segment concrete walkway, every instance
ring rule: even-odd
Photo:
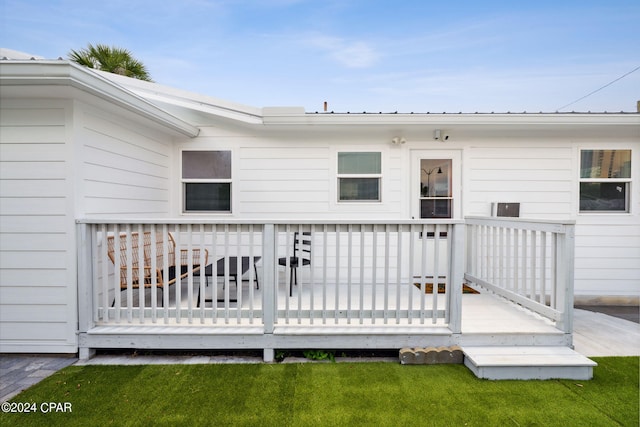
[[[576,351],[588,357],[617,356],[640,356],[640,324],[631,321],[601,313],[578,309],[574,309],[574,325],[573,344]]]
[[[16,355],[2,354],[0,357],[0,402],[4,402],[11,399],[19,393],[35,384],[59,370],[71,365],[78,361],[77,357],[48,355],[36,355],[32,356],[26,355]]]
[[[260,358],[217,357],[201,356],[153,356],[135,357],[123,356],[99,356],[87,361],[79,362],[76,357],[58,356],[0,355],[0,402],[10,400],[22,391],[59,370],[75,363],[79,365],[124,364],[180,364],[225,363],[260,363]],[[640,356],[640,324],[606,314],[578,309],[574,310],[574,346],[576,351],[588,357],[617,356]]]

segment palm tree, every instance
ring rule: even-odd
[[[133,57],[130,51],[126,49],[99,44],[94,45],[88,44],[88,48],[77,50],[71,50],[68,55],[69,59],[83,66],[134,78],[146,81],[153,81],[144,64]]]

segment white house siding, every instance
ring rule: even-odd
[[[611,304],[625,304],[631,302],[637,304],[640,300],[640,226],[636,218],[635,225],[627,218],[616,218],[579,218],[576,230],[575,291],[578,303]],[[630,300],[627,296],[636,296]]]
[[[321,138],[311,135],[272,137],[236,134],[213,128],[203,128],[197,138],[177,144],[175,167],[176,214],[181,215],[181,191],[179,172],[180,150],[231,150],[233,162],[232,191],[232,217],[239,219],[356,219],[408,218],[401,188],[404,173],[402,152],[365,139],[359,140],[339,138]],[[338,151],[380,151],[382,155],[382,202],[337,203],[337,155]],[[222,214],[221,218],[229,216]]]
[[[575,211],[573,203],[574,197],[573,157],[574,153],[569,143],[560,141],[554,143],[518,140],[468,147],[465,151],[464,182],[468,188],[465,192],[469,200],[465,202],[465,215],[490,215],[492,202],[520,202],[520,216],[531,219],[566,219],[574,217]]]
[[[296,146],[281,144],[270,144],[266,147],[242,147],[233,154],[238,155],[238,176],[236,180],[238,187],[235,193],[238,197],[238,211],[244,217],[289,217],[303,215],[309,217],[325,216],[329,211],[329,196],[330,168],[329,150],[327,146]]]
[[[71,181],[72,171],[71,166],[72,150],[68,141],[71,104],[63,101],[22,101],[3,99],[0,111],[0,352],[75,352],[77,348],[75,332],[77,328],[76,291],[75,284],[75,243]]]
[[[171,142],[169,137],[121,117],[113,117],[85,106],[78,109],[80,126],[76,137],[78,144],[82,147],[81,160],[81,202],[79,206],[79,214],[84,216],[107,215],[167,216],[169,212],[169,185]]]

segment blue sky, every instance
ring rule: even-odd
[[[66,57],[69,50],[83,48],[89,43],[101,43],[127,48],[148,67],[153,79],[159,83],[253,106],[303,106],[308,111],[321,111],[324,100],[336,112],[522,112],[554,111],[598,89],[640,66],[640,1],[636,0],[521,0],[506,1],[352,0],[100,0],[0,0],[0,46],[48,58]],[[566,107],[563,111],[635,111],[640,95],[640,69],[579,102]]]

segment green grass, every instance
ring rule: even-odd
[[[429,426],[639,426],[639,357],[616,357],[612,358],[594,358],[599,364],[591,381],[554,380],[542,381],[492,381],[476,379],[463,365],[404,365],[388,363],[338,363],[222,365],[70,366],[15,397],[12,402],[34,402],[38,407],[44,402],[71,402],[72,413],[0,413],[0,425],[7,426],[181,426],[217,425],[250,426],[398,426],[406,425]]]

